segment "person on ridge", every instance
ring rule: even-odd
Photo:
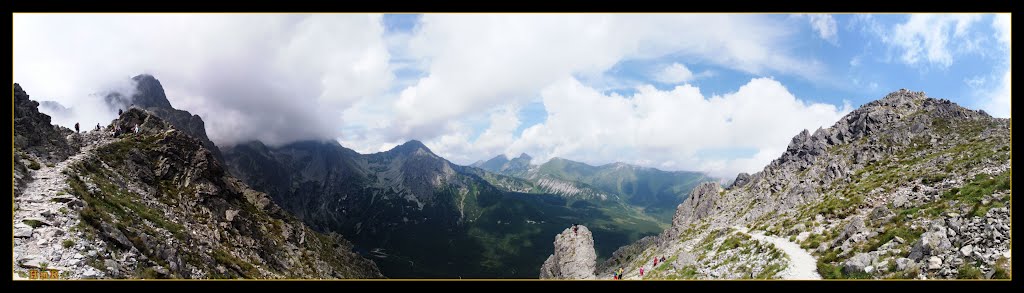
[[[121,116],[123,114],[123,110],[122,109],[118,109],[118,116]]]
[[[643,277],[644,273],[644,269],[642,266],[639,271],[639,274],[641,278]]]
[[[76,122],[75,127],[76,133],[80,133],[79,123]]]
[[[653,265],[655,268],[658,264],[659,258],[657,257],[655,257],[653,261]]]

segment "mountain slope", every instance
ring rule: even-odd
[[[520,157],[510,160],[501,155],[475,165],[485,170],[526,180],[538,187],[538,191],[570,197],[597,198],[607,199],[611,197],[642,209],[644,213],[666,223],[670,221],[674,212],[672,208],[685,200],[688,191],[701,182],[714,180],[698,172],[677,171],[672,172],[620,163],[615,163],[598,166],[593,166],[583,163],[556,157],[541,165],[529,165],[531,158],[523,153]]]
[[[586,200],[570,200],[543,193],[527,193],[536,187],[516,178],[491,173],[477,168],[455,165],[433,153],[420,142],[411,141],[385,152],[370,154],[359,154],[334,142],[314,142],[308,141],[272,148],[255,141],[224,149],[230,171],[255,188],[267,192],[281,206],[319,231],[335,231],[352,240],[363,254],[375,257],[388,277],[429,278],[453,278],[536,277],[538,268],[533,264],[547,257],[546,247],[538,244],[547,242],[548,233],[555,233],[571,223],[586,223],[605,236],[597,251],[608,256],[615,247],[664,229],[653,219],[643,216],[633,208],[621,205],[601,209]],[[491,183],[499,181],[510,184],[499,188]]]
[[[613,267],[624,266],[631,272],[645,266],[649,273],[644,278],[780,278],[788,264],[784,253],[742,233],[747,228],[798,243],[817,259],[817,273],[826,278],[1009,278],[1009,231],[1010,169],[1009,120],[993,118],[982,112],[965,109],[947,100],[928,98],[923,93],[900,90],[851,112],[829,128],[802,132],[794,138],[785,153],[758,173],[740,178],[725,191],[715,184],[703,184],[693,190],[690,197],[677,208],[672,227],[657,237],[621,248],[612,259],[598,266],[598,274],[609,274]],[[649,256],[666,255],[672,260],[652,269]]]
[[[14,239],[14,263],[16,272],[31,268],[51,268],[60,270],[64,278],[374,278],[382,276],[373,263],[351,252],[351,245],[339,236],[317,233],[284,212],[261,193],[252,190],[228,175],[207,149],[196,139],[174,128],[152,113],[134,107],[112,122],[126,129],[137,124],[141,127],[140,134],[125,134],[115,138],[105,131],[90,131],[73,137],[82,144],[81,151],[60,162],[32,171],[35,178],[27,183],[24,192],[15,196]],[[35,128],[53,126],[35,124],[15,127],[19,130],[38,132]]]

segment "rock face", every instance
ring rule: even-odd
[[[14,147],[18,150],[29,153],[45,162],[60,162],[78,151],[68,144],[66,137],[74,133],[74,131],[63,127],[51,125],[51,117],[38,111],[39,103],[30,99],[28,95],[18,83],[13,84],[14,98],[13,108],[14,116]]]
[[[542,264],[540,275],[540,279],[595,279],[596,257],[592,233],[586,226],[578,225],[574,231],[573,227],[568,228],[555,237],[554,245],[555,249],[553,254]]]
[[[695,187],[688,198],[683,203],[678,206],[673,222],[672,227],[666,233],[666,238],[676,238],[680,233],[682,228],[687,227],[692,223],[707,217],[713,212],[721,187],[717,183],[711,182],[706,182]]]
[[[127,109],[132,106],[147,110],[171,124],[176,129],[199,140],[205,148],[210,151],[219,162],[223,163],[224,159],[220,150],[207,136],[203,120],[198,116],[185,111],[173,108],[168,99],[160,82],[153,75],[143,74],[132,78],[136,85],[136,92],[130,97],[126,97],[119,93],[113,93],[104,98],[109,105],[117,109]]]
[[[75,137],[82,146],[81,152],[53,165],[39,168],[20,196],[16,197],[14,256],[16,270],[44,266],[60,270],[66,278],[381,278],[375,264],[353,253],[351,244],[336,234],[323,234],[312,230],[271,202],[265,194],[257,192],[227,174],[222,166],[198,140],[176,129],[151,112],[133,107],[113,122],[124,130],[139,124],[140,132],[111,137],[108,132],[90,131]]]
[[[669,278],[718,278],[724,276],[743,276],[747,278],[772,278],[771,267],[729,266],[735,271],[721,272],[722,251],[730,252],[737,241],[729,241],[723,231],[737,226],[790,239],[821,260],[816,266],[823,278],[1009,278],[1009,243],[1010,159],[1009,120],[992,117],[981,111],[969,110],[943,99],[928,98],[923,92],[899,90],[854,110],[830,127],[802,131],[793,138],[785,152],[761,171],[749,176],[740,175],[728,190],[721,191],[706,185],[698,186],[678,209],[672,225],[653,244],[630,246],[638,250],[632,258],[662,254],[685,259],[697,256],[694,263],[673,263],[654,275]],[[638,265],[626,262],[626,270],[636,270]],[[708,254],[720,256],[701,259]]]
[[[749,174],[747,173],[739,173],[730,187],[730,189],[733,188],[740,188],[750,182],[751,178]]]

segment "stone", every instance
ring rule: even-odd
[[[867,272],[866,268],[870,266],[873,259],[870,254],[864,253],[858,253],[844,262],[843,265],[843,271],[848,274],[855,273],[862,273]]]
[[[970,256],[974,249],[972,245],[968,245],[961,248],[960,251],[961,254],[966,257]]]
[[[896,259],[896,266],[897,270],[902,271],[903,271],[911,267],[914,263],[914,261],[908,258],[900,258]]]
[[[236,215],[238,215],[239,211],[231,210],[230,209],[226,211],[226,219],[228,222],[232,222]]]
[[[18,258],[17,262],[21,267],[30,268],[41,268],[41,264],[45,261],[42,256],[38,255],[26,255]]]
[[[837,239],[837,241],[842,241],[847,239],[866,229],[863,217],[859,216],[853,216],[850,221],[845,227]]]
[[[19,223],[14,225],[14,229],[15,228],[13,237],[16,238],[31,238],[33,233],[33,229],[31,226],[21,223]]]
[[[81,278],[84,279],[95,279],[99,278],[103,276],[102,272],[99,271],[91,267],[86,267],[86,268],[82,273]]]
[[[913,244],[909,257],[915,260],[919,260],[929,255],[938,255],[952,248],[952,244],[947,237],[945,226],[932,226],[929,232],[923,233],[920,239]]]
[[[942,259],[937,256],[932,256],[932,257],[928,259],[928,267],[926,267],[930,270],[937,270],[941,268],[942,266]]]
[[[810,232],[802,232],[798,234],[796,238],[797,242],[802,242],[806,240],[810,236]]]

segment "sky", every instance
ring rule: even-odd
[[[530,154],[538,165],[556,156],[595,165],[622,162],[668,170],[701,171],[722,178],[756,172],[783,153],[792,137],[802,130],[830,126],[854,109],[902,88],[924,92],[997,117],[1010,117],[1010,14],[383,14],[14,14],[14,79],[36,100],[53,101],[69,109],[41,108],[60,125],[107,123],[116,116],[102,105],[102,92],[131,91],[130,77],[144,72],[159,78],[173,106],[203,117],[209,137],[221,148],[256,139],[275,147],[302,140],[334,140],[362,154],[384,151],[409,140],[420,140],[434,152],[455,163],[464,165],[500,155]]]

